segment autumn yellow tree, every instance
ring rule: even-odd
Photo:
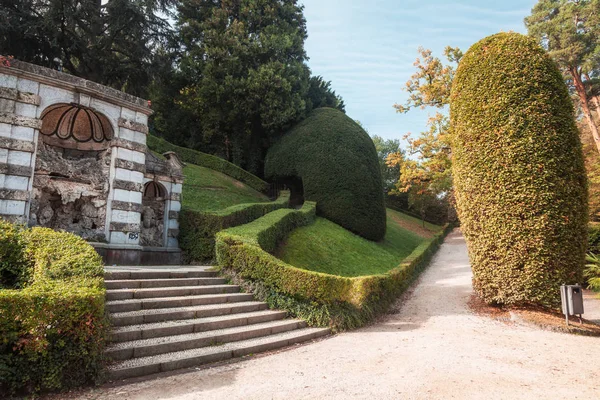
[[[447,63],[432,55],[432,51],[421,47],[419,51],[419,55],[414,64],[417,70],[406,83],[405,90],[409,93],[408,100],[403,104],[397,104],[393,107],[400,113],[406,113],[416,108],[424,109],[431,108],[437,109],[435,115],[428,119],[427,129],[414,138],[410,132],[404,137],[408,144],[406,154],[394,153],[389,155],[387,161],[389,166],[400,166],[400,176],[395,191],[409,193],[409,204],[423,215],[426,209],[432,207],[440,207],[440,202],[449,208],[452,204],[452,190],[451,157],[449,129],[449,120],[446,113],[453,78],[462,54],[459,48],[446,47],[444,53]]]

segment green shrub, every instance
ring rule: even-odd
[[[180,221],[180,233],[179,238],[180,246],[184,252],[186,261],[190,262],[195,261],[209,261],[214,259],[215,255],[214,249],[215,243],[215,235],[220,231],[227,228],[248,223],[270,212],[278,209],[287,207],[289,204],[290,195],[289,191],[282,191],[278,199],[274,202],[241,204],[229,207],[223,210],[212,212],[198,212],[184,209],[181,214]]]
[[[453,132],[453,172],[458,212],[462,228],[467,240],[474,277],[474,288],[486,302],[506,305],[535,304],[554,307],[559,304],[559,285],[581,282],[587,239],[587,184],[581,146],[571,99],[557,66],[533,39],[514,33],[501,33],[484,39],[472,46],[461,61],[452,85],[451,104],[451,124]]]
[[[589,288],[596,291],[600,291],[600,257],[596,254],[588,254],[586,258],[587,263],[584,269],[584,276],[587,281]]]
[[[5,288],[18,288],[23,286],[30,279],[32,272],[29,264],[25,256],[25,249],[26,245],[23,236],[23,228],[18,225],[14,225],[4,220],[0,219],[0,289]]]
[[[253,290],[256,296],[268,302],[271,306],[287,310],[292,315],[307,320],[310,324],[320,326],[329,326],[336,330],[353,328],[363,325],[389,306],[401,291],[407,287],[439,245],[448,231],[448,227],[432,240],[422,244],[396,268],[384,274],[351,278],[319,273],[294,267],[268,253],[274,251],[279,243],[292,231],[298,227],[311,223],[315,216],[315,204],[307,201],[301,210],[277,210],[248,224],[222,231],[217,234],[216,251],[218,265],[223,268],[224,273],[232,277],[235,282],[244,283]]]
[[[201,166],[223,173],[244,183],[256,190],[260,192],[264,192],[268,189],[269,185],[259,178],[234,164],[227,161],[219,157],[204,153],[194,150],[174,145],[161,138],[151,135],[147,135],[147,144],[150,149],[161,154],[167,152],[172,151],[178,154],[182,161]]]
[[[27,233],[27,255],[34,263],[34,280],[38,282],[45,280],[54,281],[58,280],[65,281],[75,280],[80,286],[101,287],[103,283],[104,268],[102,259],[92,246],[78,236],[62,231],[55,231],[49,228],[33,227]]]
[[[588,226],[588,245],[587,249],[588,253],[600,254],[600,223],[590,223]]]
[[[384,237],[386,228],[386,217],[381,172],[375,147],[370,137],[357,123],[340,111],[329,108],[321,108],[314,111],[304,120],[297,125],[269,150],[265,163],[265,176],[270,179],[296,177],[302,179],[305,200],[317,202],[317,213],[322,216],[367,239],[377,241]]]
[[[13,393],[19,390],[38,391],[72,387],[97,379],[101,371],[103,351],[108,325],[104,311],[103,262],[91,246],[82,239],[74,235],[45,228],[20,229],[0,222],[0,237],[6,237],[8,232],[17,232],[21,246],[17,252],[21,258],[14,258],[30,277],[20,290],[8,289],[0,290],[0,393]]]

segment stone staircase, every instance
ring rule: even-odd
[[[115,380],[141,376],[205,364],[279,348],[317,338],[329,334],[329,329],[307,327],[303,320],[287,319],[284,311],[268,310],[266,303],[255,301],[251,294],[241,293],[239,286],[230,285],[207,267],[170,267],[107,267],[105,273],[107,308],[113,328],[106,354],[113,362],[109,367],[109,380]]]

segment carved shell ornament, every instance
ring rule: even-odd
[[[114,134],[113,128],[107,117],[100,113],[90,108],[74,103],[58,103],[46,108],[41,115],[42,125],[40,132],[50,140],[43,140],[47,143],[64,147],[74,148],[91,149],[107,144],[113,138]],[[90,142],[87,146],[79,145]]]

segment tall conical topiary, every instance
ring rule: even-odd
[[[488,303],[512,305],[533,304],[556,306],[560,300],[559,289],[560,284],[581,282],[586,247],[587,223],[587,184],[581,145],[575,121],[572,103],[560,72],[555,64],[533,39],[514,33],[501,33],[486,38],[472,46],[461,61],[453,83],[450,108],[453,137],[453,171],[458,211],[468,246],[474,276],[473,281],[475,291]]]

